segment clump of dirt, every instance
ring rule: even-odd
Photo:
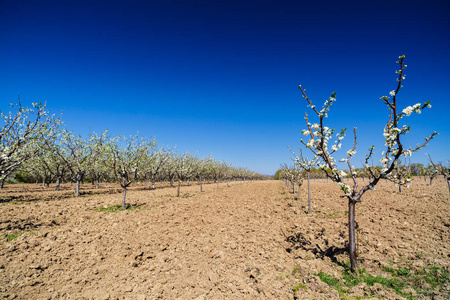
[[[98,194],[95,189],[81,197],[73,198],[69,195],[51,199],[46,196],[51,190],[38,190],[32,185],[17,185],[0,192],[2,197],[14,194],[17,199],[0,204],[0,296],[6,299],[55,299],[60,298],[135,299],[339,299],[342,295],[388,299],[403,299],[407,294],[417,298],[430,297],[446,299],[449,291],[448,277],[446,285],[435,285],[425,280],[422,292],[405,285],[401,295],[388,286],[377,283],[370,285],[362,282],[350,287],[344,284],[348,258],[345,251],[347,236],[347,203],[338,187],[323,180],[313,180],[312,188],[313,215],[307,215],[306,190],[302,187],[301,200],[296,200],[282,181],[262,181],[237,184],[204,185],[201,193],[198,185],[182,186],[182,197],[175,197],[176,189],[166,184],[155,190],[148,190],[146,186],[138,186],[128,192],[127,201],[132,205],[126,210],[110,209],[121,202],[121,195],[116,186],[108,188],[117,191],[111,195],[106,187]],[[411,188],[400,193],[392,184],[382,182],[375,191],[366,193],[356,212],[359,261],[367,276],[400,280],[411,278],[421,270],[434,270],[444,276],[448,276],[450,207],[446,183],[436,180],[431,187],[417,178]],[[61,194],[70,192],[66,189]]]

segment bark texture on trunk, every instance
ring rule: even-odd
[[[353,201],[349,199],[349,212],[348,216],[349,230],[349,243],[348,248],[352,272],[353,271],[355,272],[358,271],[358,266],[356,248],[355,217],[355,209],[356,203]]]
[[[79,180],[76,181],[75,192],[75,197],[78,197],[79,196],[80,182]]]
[[[126,194],[127,188],[125,187],[127,186],[123,187],[123,199],[122,206],[125,210],[126,208]]]
[[[311,208],[311,203],[310,188],[310,175],[308,171],[308,178],[307,176],[308,184],[308,214],[311,214],[312,213]]]

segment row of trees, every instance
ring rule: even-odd
[[[125,203],[127,189],[134,181],[150,181],[154,190],[156,180],[164,180],[178,183],[177,197],[180,193],[181,181],[197,180],[202,192],[202,181],[207,180],[213,180],[218,183],[222,181],[236,180],[244,180],[263,179],[261,175],[243,168],[232,167],[229,163],[216,160],[211,157],[201,157],[188,153],[181,154],[170,148],[157,148],[157,142],[153,139],[146,139],[137,135],[128,137],[124,136],[109,137],[107,130],[101,134],[91,133],[87,139],[64,129],[60,119],[49,115],[45,109],[45,105],[33,104],[32,108],[21,107],[20,100],[18,105],[11,106],[15,110],[7,115],[2,113],[4,122],[0,137],[1,150],[0,163],[0,179],[2,187],[7,178],[16,172],[20,172],[21,176],[33,181],[39,181],[47,185],[56,181],[56,190],[60,189],[61,182],[68,181],[75,183],[75,196],[79,196],[81,183],[86,180],[93,181],[98,189],[99,182],[119,182],[123,190],[123,207]]]
[[[292,181],[298,181],[294,174],[300,169],[307,170],[306,166],[311,169],[311,165],[305,163],[311,163],[321,169],[325,176],[337,184],[343,192],[348,202],[348,230],[349,234],[348,251],[352,270],[357,271],[358,267],[356,247],[355,220],[355,208],[357,203],[361,203],[361,199],[365,192],[374,189],[378,182],[382,179],[393,181],[399,186],[406,185],[411,181],[411,169],[401,164],[400,156],[409,157],[424,146],[437,135],[436,131],[426,138],[424,143],[411,148],[404,147],[402,143],[402,136],[410,132],[410,126],[400,124],[403,119],[414,113],[420,114],[423,109],[431,107],[429,100],[423,104],[418,103],[412,106],[408,106],[401,111],[398,107],[397,97],[405,77],[404,73],[406,66],[404,62],[404,56],[399,56],[399,69],[395,71],[398,75],[396,88],[389,92],[389,96],[384,96],[380,98],[388,108],[389,114],[384,130],[385,148],[381,153],[380,166],[377,167],[369,164],[374,156],[374,146],[370,147],[362,169],[358,170],[351,164],[352,157],[356,154],[357,136],[356,128],[353,129],[353,147],[346,152],[346,157],[340,160],[347,165],[347,170],[339,169],[335,156],[342,146],[342,141],[347,133],[345,129],[335,134],[335,130],[324,125],[331,106],[337,100],[335,92],[327,99],[320,110],[310,101],[301,85],[299,88],[309,107],[314,113],[317,119],[317,123],[310,123],[308,116],[305,112],[306,129],[302,131],[303,136],[309,137],[307,141],[301,140],[302,145],[310,151],[315,157],[310,161],[294,154],[295,167],[286,169],[281,172],[281,177]],[[429,158],[434,170],[438,170],[448,178],[448,170],[433,163]],[[357,179],[358,175],[369,178],[368,183],[359,188]],[[422,172],[418,164],[414,172]],[[350,180],[350,185],[344,182],[348,176]]]
[[[442,163],[435,164],[431,162],[426,166],[420,163],[406,164],[398,163],[392,172],[392,176],[387,180],[393,182],[398,188],[401,193],[402,189],[402,186],[409,186],[414,177],[421,177],[432,185],[433,181],[437,176],[442,175],[447,179],[447,176],[449,168],[442,165]],[[275,175],[275,180],[284,180],[286,184],[292,188],[293,184],[301,184],[302,180],[309,177],[312,179],[328,179],[325,172],[317,166],[319,164],[314,164],[312,168],[309,165],[306,169],[297,161],[298,157],[294,153],[294,166],[289,166],[283,163]],[[372,177],[371,171],[375,174],[381,174],[383,167],[379,165],[375,166],[371,165],[371,170],[365,166],[353,170],[355,177],[363,180],[363,182],[367,179],[371,181]],[[351,179],[352,175],[347,171],[343,169],[343,178]],[[449,192],[450,190],[450,182],[449,184]],[[305,170],[311,170],[308,172]]]

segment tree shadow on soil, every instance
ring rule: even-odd
[[[3,231],[13,231],[18,230],[23,231],[28,230],[26,231],[38,229],[40,227],[44,225],[43,223],[38,220],[34,218],[29,217],[25,219],[10,221],[12,220],[5,221],[1,221],[0,224],[0,232]],[[58,225],[55,221],[53,225]]]
[[[285,239],[290,245],[290,247],[286,248],[286,252],[290,253],[294,250],[302,249],[303,250],[312,252],[317,257],[322,259],[325,257],[330,257],[331,261],[339,265],[343,264],[337,260],[337,255],[344,254],[348,252],[348,244],[341,248],[334,246],[329,247],[324,250],[317,244],[313,245],[313,243],[306,238],[301,232],[288,236],[284,236],[287,238]]]

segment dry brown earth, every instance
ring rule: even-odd
[[[71,197],[71,190],[57,192],[30,185],[10,185],[0,192],[0,198],[7,202],[0,204],[0,297],[7,299],[276,299],[294,299],[293,287],[302,285],[295,297],[299,299],[339,299],[338,292],[321,281],[317,275],[320,271],[340,278],[343,268],[339,265],[349,259],[338,251],[345,246],[347,234],[346,219],[346,202],[336,185],[322,181],[312,181],[313,215],[306,215],[306,183],[302,188],[302,199],[297,201],[281,181],[261,181],[227,186],[222,182],[218,190],[215,184],[204,185],[204,192],[200,194],[198,185],[182,186],[182,198],[175,197],[176,189],[167,186],[153,191],[145,190],[140,186],[128,192],[128,202],[137,206],[131,210],[115,212],[102,212],[97,209],[121,203],[121,195],[116,189],[84,190],[84,195],[78,198]],[[415,179],[411,188],[399,193],[391,183],[382,183],[363,197],[363,203],[357,206],[358,244],[361,266],[374,275],[383,274],[382,266],[420,268],[433,266],[449,270],[449,236],[450,216],[449,191],[440,177],[431,187],[421,179]],[[404,299],[391,290],[380,286],[371,287],[359,286],[351,290],[350,298],[364,299],[370,295],[382,299]],[[447,299],[450,288],[448,284],[431,296],[415,295],[419,298]],[[9,242],[5,237],[18,232],[23,234]]]

